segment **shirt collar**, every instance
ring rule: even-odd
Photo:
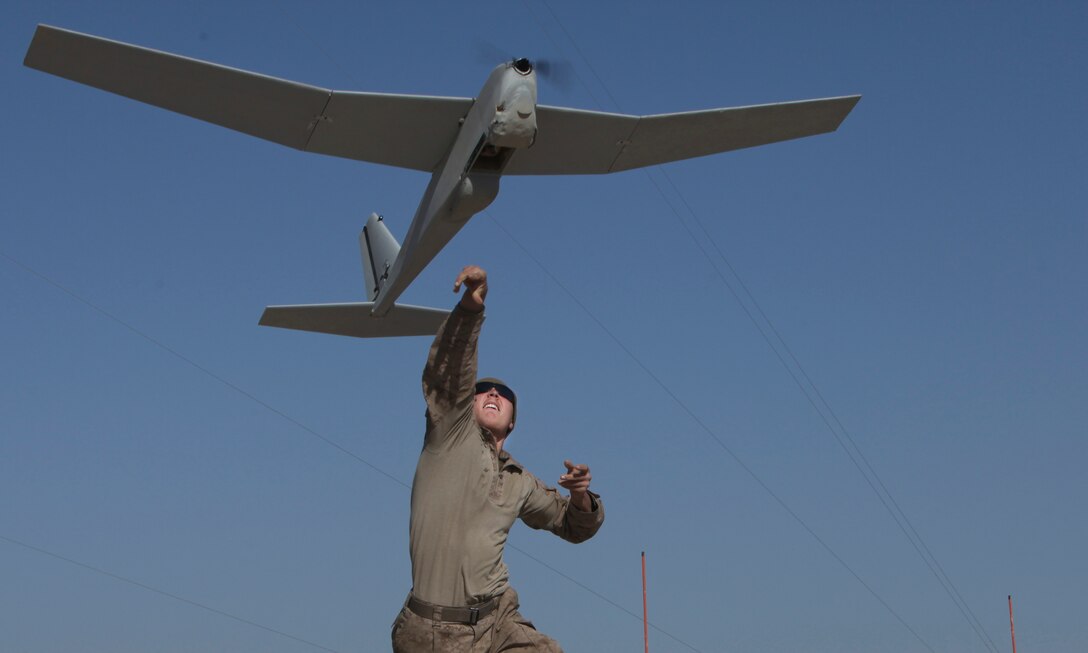
[[[509,468],[517,470],[519,472],[524,472],[524,467],[505,450],[498,454],[499,459],[504,469]]]
[[[514,458],[509,452],[504,449],[497,454],[503,469],[510,468],[515,469],[519,472],[524,472],[524,466]],[[491,432],[482,426],[480,426],[480,434],[481,438],[488,447],[494,448],[494,443],[491,436]]]

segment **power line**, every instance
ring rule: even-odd
[[[589,592],[623,612],[640,621],[643,621],[643,616],[620,605],[570,576],[546,563],[542,560],[530,554],[524,550],[508,543],[507,546],[515,550],[574,584]],[[690,644],[680,639],[651,622],[647,622],[652,629],[665,635],[674,641],[693,651],[700,653],[699,649],[697,649]]]
[[[626,354],[710,437],[743,470],[846,570],[894,617],[932,653],[935,653],[934,649],[840,556],[768,485],[704,422],[648,367],[586,306],[497,220],[488,214],[498,227],[593,321]]]
[[[410,490],[412,486],[348,449],[339,443],[287,414],[228,380],[195,362],[181,353],[72,291],[66,287],[0,250],[0,255],[15,265],[132,333],[168,353],[242,396],[252,401],[338,451],[389,479],[406,490]],[[507,547],[527,557],[547,569],[634,618],[641,621],[642,617],[633,611],[623,607],[618,603],[513,544],[507,543]],[[189,602],[214,612],[215,610],[169,593],[63,557],[9,538],[2,538],[11,542],[101,573],[185,602]],[[696,653],[701,653],[697,648],[655,624],[650,623],[654,629]],[[253,624],[266,630],[279,631],[257,624]],[[246,621],[226,613],[222,613],[240,621]]]
[[[517,546],[507,543],[508,547],[524,555],[544,567],[594,595],[609,604],[636,619],[641,621],[643,617],[635,612],[631,611],[589,587],[525,551]],[[324,46],[322,42],[305,29],[301,21],[291,20],[280,6],[281,12],[295,26],[303,36],[315,44],[328,60],[350,79],[359,85],[358,80],[350,71],[346,71]],[[689,649],[699,651],[693,646],[652,623],[648,623],[652,628]],[[592,91],[582,82],[583,87],[592,95]],[[397,481],[407,487],[403,482]]]
[[[408,487],[408,485],[399,479],[394,477],[383,470],[367,461],[334,441],[313,430],[301,423],[287,415],[278,410],[265,402],[243,390],[237,386],[231,383],[199,365],[192,361],[186,358],[177,352],[161,343],[153,339],[139,331],[135,329],[126,323],[122,321],[90,303],[75,295],[69,291],[63,288],[56,284],[52,284],[54,285],[68,294],[74,298],[106,316],[125,327],[132,331],[138,335],[155,344],[183,361],[187,363],[223,384],[239,393],[269,410],[274,413],[285,419],[295,425],[307,432],[311,435],[314,436],[323,441],[328,445],[338,450],[342,453],[351,457],[359,462],[363,463],[369,467],[373,470],[387,477],[404,487]],[[754,473],[746,467],[726,445],[704,424],[690,411],[681,403],[674,393],[673,393],[655,376],[654,377],[653,373],[639,362],[637,358],[635,358],[632,352],[631,352],[621,343],[605,328],[603,324],[602,325],[598,320],[598,324],[611,336],[624,351],[628,353],[628,355],[635,359],[651,377],[661,385],[669,395],[683,407],[696,422],[700,424],[700,426],[710,434],[713,439],[717,441],[720,446],[730,455],[734,457],[734,458],[748,473],[753,475],[759,483],[761,485],[778,501],[779,501],[786,510],[797,519],[817,540],[827,548],[827,545],[823,543],[817,535],[808,528],[800,518],[793,514],[793,512],[783,503],[781,501],[775,494],[758,479],[758,477],[755,477]],[[861,468],[858,463],[854,458],[849,449],[843,443],[841,439],[839,439],[840,444],[851,458],[855,465],[861,470]],[[610,603],[611,603],[622,610],[631,614],[637,618],[639,617],[623,608],[598,594],[596,595]],[[845,562],[844,562],[828,548],[829,552],[845,566]],[[854,574],[858,581],[862,583],[868,590],[869,588],[871,593],[872,591],[861,579],[861,578]],[[852,438],[849,438],[849,434],[846,434],[851,443],[856,450],[857,446],[853,441]],[[577,583],[577,584],[581,585],[581,584],[574,581],[568,577],[553,569],[557,573],[559,573],[573,582]],[[870,482],[870,486],[876,491],[876,488],[872,486],[872,481],[870,481],[866,475],[866,480]],[[865,465],[871,469],[871,466],[869,466],[868,461],[863,458]],[[819,396],[817,390],[817,394],[819,397],[820,401],[826,405],[826,402],[823,401],[823,397]],[[838,422],[838,418],[832,413],[832,416],[836,422]],[[595,594],[597,593],[587,587],[583,586],[586,589],[590,591]],[[886,603],[885,604],[882,599],[880,599],[878,595],[877,598],[883,603],[884,603],[885,607],[888,607]],[[601,86],[607,91],[607,87],[604,86],[603,82],[601,82]],[[664,197],[664,193],[661,190],[659,186],[657,191],[662,192],[662,196]],[[814,403],[813,405],[820,413],[820,409]],[[877,480],[880,484],[883,488],[883,483],[879,481],[879,477],[877,477]],[[794,379],[800,386],[800,383],[795,376]],[[916,533],[916,532],[911,524],[910,529]],[[807,374],[805,374],[802,368],[802,375],[803,373],[807,380]],[[524,551],[521,551],[515,547],[511,546],[516,550],[519,550],[520,552],[525,553]],[[583,305],[583,310],[589,311]],[[790,356],[793,356],[792,352],[789,352]],[[552,8],[548,7],[550,13]],[[778,336],[777,331],[775,331],[775,335]],[[833,434],[835,434],[834,428],[832,430]],[[925,547],[924,542],[922,542],[922,546]],[[596,77],[596,73],[594,70],[593,73]],[[676,213],[675,208],[673,210],[675,215]],[[800,369],[800,364],[797,362],[797,364]],[[857,450],[860,456],[860,449]],[[888,495],[889,499],[891,498],[890,493]],[[900,525],[900,528],[903,529],[903,525]],[[600,82],[600,78],[598,76],[598,82]],[[814,401],[810,397],[810,402]],[[883,497],[881,497],[881,501],[884,501]],[[679,221],[679,216],[677,213],[677,217]],[[25,267],[23,265],[24,269],[30,269]],[[928,547],[926,547],[926,551],[928,552]],[[565,27],[563,32],[566,33]],[[576,50],[578,45],[575,44]],[[655,187],[658,185],[654,182]],[[539,261],[537,261],[537,264],[540,265]],[[807,391],[805,396],[808,397]],[[827,409],[830,410],[830,408],[828,405]],[[894,512],[892,517],[895,518]],[[560,22],[560,26],[562,27],[562,23]],[[572,43],[575,42],[571,38]],[[590,65],[590,69],[592,72],[592,68]],[[507,231],[508,236],[511,235]],[[13,260],[9,256],[9,260]],[[747,293],[747,289],[745,286],[745,290]],[[762,314],[762,310],[760,309],[760,313]],[[783,364],[787,364],[784,361],[783,360]],[[825,417],[825,425],[827,421]],[[885,506],[887,509],[887,505],[885,502]],[[938,580],[940,580],[940,576],[938,576]],[[545,1],[545,6],[548,6]],[[580,49],[578,54],[581,54]],[[612,97],[609,92],[609,97]],[[612,102],[615,102],[614,97]],[[703,255],[706,255],[705,250]],[[753,316],[749,315],[750,319]],[[768,336],[764,335],[765,339]],[[788,364],[786,369],[789,369]],[[805,392],[805,391],[802,387],[802,391]],[[884,492],[887,492],[886,487]],[[895,499],[892,499],[893,504]],[[896,520],[898,524],[899,523],[897,518]],[[931,566],[931,571],[934,568]],[[911,630],[912,634],[915,631]],[[556,17],[556,21],[559,22],[557,18]],[[569,33],[567,35],[570,39]],[[780,361],[782,359],[780,354]],[[581,306],[580,302],[577,303]],[[876,493],[880,496],[879,492]],[[854,572],[850,569],[851,573]],[[903,621],[904,625],[907,624]],[[665,179],[668,179],[667,175]],[[682,219],[681,221],[682,225],[683,223]],[[688,234],[691,234],[690,230]],[[708,235],[707,235],[709,240],[709,233]],[[737,278],[739,282],[739,277],[737,277]],[[739,297],[737,301],[740,301]],[[596,320],[595,316],[593,320]],[[822,413],[820,417],[823,417]],[[919,542],[921,539],[919,536]],[[916,551],[918,548],[916,545]],[[923,555],[923,561],[925,558]],[[542,561],[541,564],[545,564]],[[848,565],[847,567],[848,571],[849,569]],[[743,284],[742,282],[742,287],[744,287]],[[836,438],[838,439],[837,433]],[[752,300],[754,303],[754,298]],[[590,313],[590,314],[592,318],[592,314]],[[773,325],[771,327],[773,330]],[[772,344],[772,349],[774,346]],[[776,354],[778,353],[776,349]],[[795,362],[797,360],[794,358]],[[863,475],[865,474],[863,470]],[[911,627],[907,626],[909,630],[909,628]],[[694,238],[694,235],[691,236]],[[898,508],[898,505],[895,506]],[[554,12],[552,15],[554,16]],[[702,226],[700,223],[700,227]],[[753,317],[753,321],[755,321]],[[783,341],[783,345],[785,344]],[[845,432],[845,428],[843,431]],[[873,473],[875,474],[875,470]],[[907,523],[909,524],[909,520]],[[532,559],[536,560],[535,558]],[[758,303],[757,306],[758,309]],[[811,381],[808,382],[811,383]],[[815,388],[815,386],[812,387]],[[841,428],[841,422],[840,425]],[[652,176],[651,179],[652,181]],[[674,188],[675,190],[675,185]],[[705,233],[705,228],[704,231]],[[723,258],[724,260],[724,255]],[[42,275],[37,275],[40,276]],[[553,279],[554,281],[554,276]],[[764,317],[766,320],[765,316]],[[761,332],[762,334],[762,329]],[[780,340],[780,335],[779,338]],[[792,371],[791,374],[792,376]],[[905,514],[904,517],[905,519]],[[908,538],[909,540],[909,535]],[[912,543],[913,545],[913,540]],[[524,554],[527,555],[529,554]],[[528,556],[531,557],[533,556]],[[943,573],[943,568],[942,571]],[[894,610],[893,613],[894,615]],[[676,640],[679,641],[681,640]],[[924,639],[923,642],[924,644]],[[671,180],[670,181],[671,184]],[[769,320],[768,321],[769,324]],[[897,616],[898,619],[898,615]]]
[[[991,651],[997,653],[997,647],[905,513],[816,385],[728,259],[666,172],[662,170],[663,175],[730,272],[774,337],[770,337],[727,280],[720,269],[691,232],[685,228],[714,269],[722,282],[730,291],[817,414],[922,560],[976,634]],[[779,350],[779,344],[794,365],[788,363]],[[804,384],[794,371],[794,366],[804,380]],[[655,186],[664,198],[664,193],[654,181]],[[670,203],[670,207],[679,221],[679,216]]]
[[[0,250],[0,255],[15,265],[32,275],[137,336],[168,353],[177,359],[285,420],[340,452],[367,466],[372,470],[405,487],[410,487],[405,482],[383,470],[335,441],[278,409],[270,404],[182,354],[159,340],[149,335],[41,273],[4,252]]]
[[[977,618],[922,538],[832,409],[741,278],[665,170],[661,172],[703,233],[704,237],[715,249],[774,336],[770,337],[694,234],[687,226],[649,171],[644,171],[647,177],[693,242],[716,271],[721,281],[737,301],[836,440],[934,576],[980,639],[996,653],[997,649]],[[612,103],[615,111],[622,111],[621,107],[578,44],[546,0],[540,0]],[[522,3],[541,29],[558,49],[559,46],[532,9],[527,0]],[[774,342],[779,342],[809,386],[802,383]],[[579,74],[578,79],[587,90],[599,109],[603,108]],[[838,426],[838,432],[826,416],[820,404]],[[818,401],[812,398],[808,386]]]
[[[215,614],[224,617],[237,621],[321,650],[333,653],[339,653],[337,650],[236,615],[181,596],[120,575],[101,568],[90,565],[0,534],[0,539],[9,543],[96,573],[140,588]]]

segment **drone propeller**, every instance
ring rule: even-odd
[[[571,81],[574,77],[574,67],[569,61],[561,58],[524,58],[514,57],[495,44],[477,36],[474,43],[477,62],[492,66],[501,61],[514,62],[523,65],[527,65],[537,73],[539,77],[558,89],[565,92],[571,87]]]
[[[570,89],[571,81],[574,77],[574,67],[568,60],[562,59],[539,59],[534,62],[537,73],[551,84],[565,91]]]

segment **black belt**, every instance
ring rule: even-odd
[[[431,604],[409,595],[406,605],[411,611],[420,616],[435,621],[452,622],[470,625],[476,625],[478,621],[492,612],[498,605],[498,596],[487,601],[473,606],[461,607],[450,607]]]

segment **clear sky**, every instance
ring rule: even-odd
[[[492,275],[481,372],[505,377],[520,392],[519,424],[507,446],[533,472],[554,483],[567,457],[590,465],[608,517],[598,537],[578,547],[517,525],[506,557],[526,614],[571,652],[642,650],[640,552],[647,552],[651,651],[953,653],[1010,650],[1007,597],[1013,594],[1019,650],[1053,653],[1088,650],[1088,489],[1083,460],[1088,456],[1088,180],[1086,158],[1088,5],[1081,2],[786,3],[616,2],[58,2],[5,2],[0,23],[3,142],[0,212],[0,651],[386,651],[390,626],[410,585],[407,545],[408,491],[424,431],[419,381],[427,339],[359,340],[257,327],[264,305],[362,300],[357,234],[372,210],[402,236],[428,179],[420,173],[301,153],[24,68],[21,60],[39,21],[328,88],[472,97],[500,54],[565,59],[574,73],[565,85],[542,83],[540,103],[647,114],[861,93],[863,98],[838,133],[604,177],[505,178],[497,201],[468,225],[404,295],[406,303],[452,307],[451,279],[464,263],[479,263]]]

